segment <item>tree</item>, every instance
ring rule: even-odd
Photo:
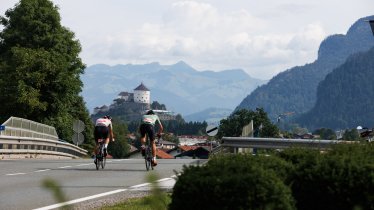
[[[332,129],[325,128],[321,128],[316,130],[312,133],[315,134],[320,135],[321,139],[332,140],[336,140],[337,138],[336,134],[335,133]]]
[[[262,128],[259,133],[259,137],[279,137],[279,129],[273,124],[272,124],[265,111],[261,108],[257,108],[256,111],[249,110],[245,109],[237,110],[233,113],[226,119],[221,120],[220,123],[218,135],[219,138],[226,136],[236,137],[241,136],[243,127],[248,124],[253,120],[254,124],[253,126],[255,130],[260,128],[260,125],[262,125]]]
[[[108,147],[108,153],[112,155],[115,158],[122,158],[126,157],[129,153],[130,147],[128,143],[127,142],[127,136],[128,132],[127,125],[116,119],[113,119],[113,130],[115,137],[115,141],[110,143]]]
[[[358,129],[350,129],[352,130],[347,129],[347,131],[346,129],[343,135],[343,140],[347,140],[350,141],[348,140],[354,141],[359,140],[361,139],[359,134],[357,130]]]
[[[79,76],[83,74],[85,66],[78,56],[81,50],[80,42],[75,39],[75,34],[60,24],[61,19],[57,7],[49,0],[21,0],[15,7],[7,10],[4,17],[0,17],[0,24],[5,28],[0,33],[0,100],[2,104],[0,111],[0,120],[5,120],[11,116],[16,116],[51,125],[55,127],[61,139],[71,140],[72,133],[72,124],[75,119],[79,119],[86,123],[85,137],[92,145],[92,124],[83,100],[79,95],[83,85]]]

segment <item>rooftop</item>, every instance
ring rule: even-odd
[[[149,91],[150,91],[142,82],[138,87],[133,90]]]

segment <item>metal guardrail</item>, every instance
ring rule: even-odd
[[[24,137],[39,138],[55,140],[58,140],[58,136],[56,131],[54,127],[50,126],[40,123],[25,119],[16,117],[11,117],[1,125],[6,126],[6,130],[0,131],[0,135],[11,136]]]
[[[9,136],[0,136],[0,155],[3,154],[19,155],[23,154],[38,155],[49,155],[76,158],[84,156],[87,154],[87,151],[74,145],[68,143],[52,140],[43,139],[39,138],[19,137]]]
[[[343,143],[355,143],[351,141],[333,140],[321,140],[299,139],[290,139],[270,138],[266,138],[244,137],[223,137],[221,147],[242,148],[252,148],[275,149],[283,149],[291,147],[295,147],[312,148],[323,150],[330,148],[333,145]]]
[[[15,117],[11,117],[1,125],[6,129],[0,131],[0,155],[22,155],[26,154],[31,155],[46,155],[75,158],[80,157],[87,155],[87,151],[72,144],[65,142],[60,142],[57,133],[54,127],[43,124],[29,120],[21,118]]]

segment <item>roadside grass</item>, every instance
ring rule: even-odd
[[[120,210],[124,209],[129,210],[149,210],[160,209],[164,210],[168,209],[167,207],[171,202],[171,194],[166,194],[163,200],[163,206],[159,206],[159,208],[155,208],[155,207],[151,202],[150,204],[149,200],[152,199],[153,195],[148,196],[141,198],[132,198],[128,200],[125,202],[117,204],[113,206],[111,206],[100,208],[100,210]]]
[[[159,178],[156,173],[149,173],[146,177],[147,182],[150,183],[151,190],[151,194],[147,196],[140,198],[131,198],[124,202],[110,206],[105,206],[98,209],[107,210],[127,209],[130,210],[167,210],[168,206],[171,202],[171,193],[167,193],[162,190],[158,185],[157,181]],[[42,187],[51,192],[57,203],[62,203],[67,200],[65,195],[60,186],[55,180],[49,178],[42,180]],[[61,207],[61,209],[68,210],[72,209],[73,205],[65,206]]]
[[[150,173],[146,178],[149,183],[150,183],[151,187],[151,195],[145,197],[139,198],[133,198],[121,203],[111,206],[101,208],[99,209],[106,210],[117,210],[121,209],[132,210],[167,210],[168,206],[171,202],[171,194],[166,193],[162,191],[159,187],[157,182],[158,178],[157,174],[153,173]]]

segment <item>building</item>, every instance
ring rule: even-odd
[[[134,102],[137,103],[141,103],[150,104],[150,91],[142,82],[138,87],[134,89]]]
[[[122,106],[124,108],[134,110],[132,111],[145,110],[150,109],[150,91],[142,82],[139,86],[134,89],[134,93],[132,93],[124,91],[119,93],[117,97],[113,101],[113,102],[109,107],[105,105],[98,107],[94,108],[94,112],[92,113],[96,114],[100,112],[106,112],[110,110],[111,109],[115,109]]]

